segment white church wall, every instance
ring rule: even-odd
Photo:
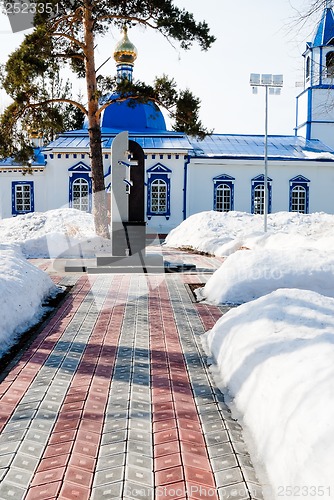
[[[307,122],[308,112],[308,92],[305,92],[298,97],[297,108],[297,126],[302,125]],[[298,129],[297,134],[298,135],[305,137],[306,133],[306,126],[305,129],[304,133],[302,133],[302,129]]]
[[[328,120],[334,120],[334,99],[333,90],[326,88],[321,89],[317,89],[312,91],[312,120],[316,121],[317,120],[325,121]]]
[[[33,183],[34,211],[45,211],[48,209],[46,191],[45,187],[46,181],[45,172],[35,172],[32,174],[28,174],[24,175],[20,172],[8,171],[5,173],[1,172],[0,183],[0,218],[8,218],[13,216],[12,209],[12,193],[13,183],[19,183],[24,182]]]
[[[187,155],[184,155],[184,151],[175,151],[163,152],[149,152],[145,151],[147,157],[145,161],[146,177],[146,183],[149,181],[147,171],[159,163],[171,171],[168,175],[170,180],[170,215],[168,219],[163,215],[152,215],[149,221],[147,219],[147,232],[152,233],[167,233],[182,222],[183,218],[183,193],[184,171],[184,166],[187,159]],[[147,188],[145,191],[145,214],[147,215],[148,206],[147,201]]]

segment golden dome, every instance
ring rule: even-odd
[[[117,44],[114,51],[114,58],[117,63],[124,63],[133,64],[137,57],[137,50],[136,48],[129,39],[127,33],[127,29],[126,26],[123,30],[123,38]]]

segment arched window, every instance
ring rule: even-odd
[[[296,186],[292,188],[291,193],[291,211],[294,212],[306,213],[306,191],[305,187],[301,186]]]
[[[326,74],[327,78],[334,78],[334,53],[333,51],[326,53]]]
[[[85,212],[89,212],[89,185],[87,180],[83,178],[79,177],[73,181],[72,186],[72,208],[74,208]]]
[[[253,213],[256,214],[264,214],[264,184],[258,184],[254,189],[254,208]]]
[[[310,78],[310,59],[309,55],[306,59],[306,66],[305,71],[306,75],[306,79]]]
[[[160,179],[156,179],[151,182],[150,187],[150,211],[154,214],[165,214],[167,211],[167,184],[164,180]]]
[[[289,180],[290,186],[290,192],[289,211],[292,212],[309,213],[309,188],[310,180],[301,175],[299,175]]]
[[[222,212],[226,212],[231,210],[231,188],[229,185],[225,184],[218,184],[216,188],[215,207],[213,208],[217,211]]]

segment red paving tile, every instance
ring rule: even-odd
[[[179,442],[180,441],[176,440],[175,441],[163,443],[164,444],[159,444],[154,446],[154,455],[155,457],[159,457],[179,452],[180,450]]]
[[[168,429],[170,430],[160,431],[154,434],[154,444],[156,445],[164,443],[178,440],[178,436],[177,431],[176,429]]]
[[[70,441],[68,442],[51,445],[47,447],[43,457],[44,458],[56,457],[60,455],[64,455],[69,454],[71,450],[74,443]]]
[[[179,433],[180,441],[182,442],[186,442],[193,443],[197,445],[205,447],[205,443],[204,441],[203,434],[200,432],[179,428]]]
[[[93,476],[92,472],[70,465],[67,468],[65,476],[65,481],[76,484],[77,485],[82,486],[86,488],[90,488],[92,482]]]
[[[219,500],[219,499],[216,487],[202,485],[194,482],[187,481],[186,485],[186,489],[188,494],[188,500],[194,500],[201,499],[201,500],[209,498],[213,500]]]
[[[179,428],[187,430],[192,431],[202,432],[202,430],[198,417],[193,420],[179,418],[177,424]]]
[[[171,484],[162,486],[158,486],[156,489],[156,497],[165,500],[185,500],[186,498],[186,487],[185,482],[182,481]]]
[[[182,452],[182,459],[185,466],[189,466],[198,468],[203,470],[210,471],[211,471],[211,466],[207,456],[203,455],[200,455],[193,453]]]
[[[160,470],[169,468],[182,465],[181,457],[180,453],[176,453],[172,454],[166,455],[159,457],[157,457],[154,462],[155,462],[155,470]]]
[[[34,486],[46,484],[62,480],[65,471],[65,467],[58,467],[47,470],[46,470],[36,473],[32,481],[31,485]]]
[[[175,483],[183,480],[183,470],[181,466],[177,466],[175,467],[161,470],[156,472],[155,477],[156,482],[156,486]]]
[[[77,430],[67,430],[69,431],[59,432],[53,432],[49,440],[49,444],[56,444],[63,443],[69,441],[73,441],[76,435]]]
[[[84,455],[75,454],[71,456],[71,465],[72,465],[80,469],[83,469],[90,472],[93,472],[95,468],[96,462],[97,461],[93,458],[84,456]]]
[[[213,475],[211,471],[202,470],[196,467],[189,466],[185,466],[184,469],[185,478],[187,482],[189,482],[204,485],[204,486],[215,487],[215,483]]]
[[[64,454],[66,455],[61,455],[48,458],[43,458],[39,464],[38,469],[38,471],[42,472],[46,470],[52,469],[64,466],[66,465],[68,461],[70,456],[69,454]]]
[[[181,442],[180,444],[182,453],[186,452],[187,453],[201,455],[207,456],[207,454],[206,447],[202,445],[204,444],[199,444],[187,442]]]
[[[173,418],[170,419],[153,422],[153,431],[154,433],[157,432],[171,429],[176,427],[176,420]]]
[[[82,487],[73,483],[67,482],[65,482],[61,489],[60,494],[61,498],[68,500],[89,500],[90,496],[90,489],[88,488]]]
[[[25,496],[25,500],[48,500],[55,497],[57,498],[57,495],[61,486],[61,482],[59,481],[55,482],[37,486],[31,487],[28,492],[26,498]]]

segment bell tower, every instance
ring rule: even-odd
[[[334,149],[334,14],[331,0],[325,0],[322,16],[316,28],[313,41],[306,43],[306,49],[303,54],[304,60],[304,89],[297,97],[296,122],[295,134],[309,139],[318,139]]]

